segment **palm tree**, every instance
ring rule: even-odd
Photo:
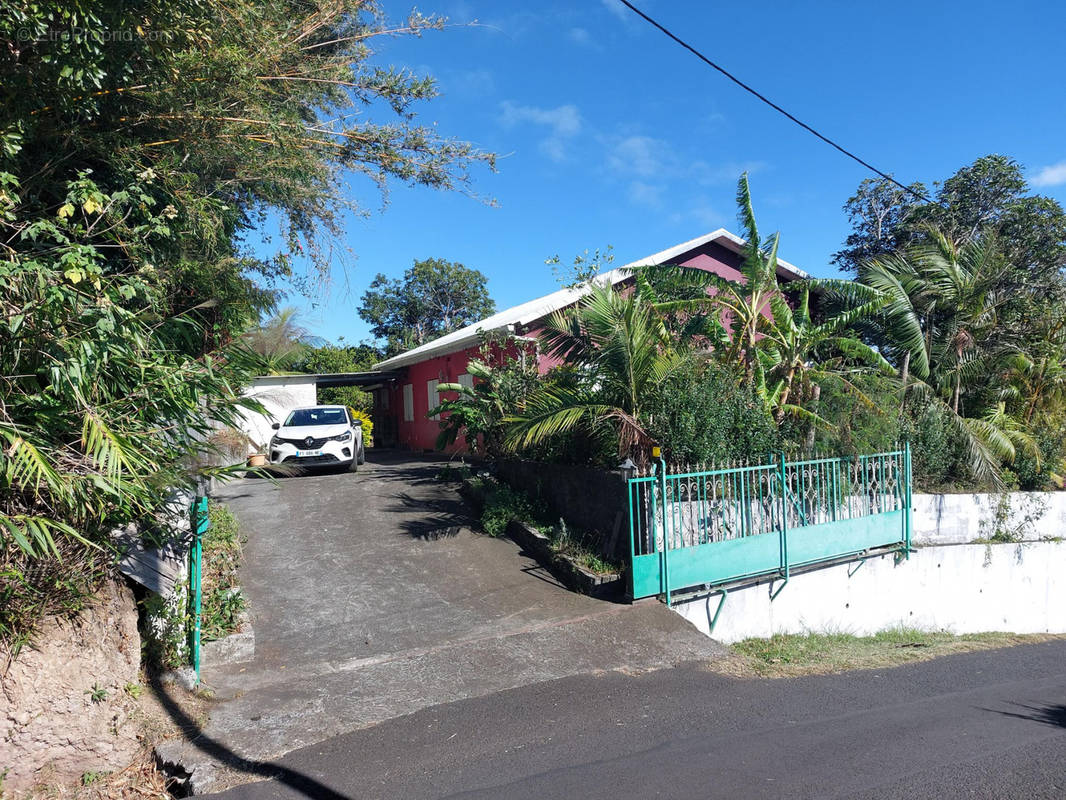
[[[619,456],[645,461],[652,443],[644,425],[642,402],[681,360],[662,319],[640,291],[622,294],[607,286],[595,285],[573,310],[553,314],[540,336],[547,353],[565,360],[572,368],[543,383],[528,399],[523,413],[509,418],[508,445],[513,448],[529,447],[562,432],[583,429],[594,434],[610,428],[617,435]]]
[[[299,324],[299,313],[296,308],[286,307],[253,329],[244,334],[243,341],[246,347],[261,358],[267,371],[271,374],[289,371],[306,356],[309,349],[324,344],[322,339],[313,335],[305,328]]]
[[[943,407],[969,448],[971,467],[978,478],[998,482],[998,462],[1012,462],[1017,446],[1034,449],[1032,437],[1020,426],[1008,423],[1008,417],[997,405],[989,384],[1018,354],[1018,343],[998,325],[998,309],[1003,300],[994,289],[1005,265],[994,240],[987,238],[958,246],[936,229],[927,229],[927,240],[900,253],[876,257],[860,266],[859,282],[882,294],[885,302],[876,320],[877,334],[885,352],[898,358],[905,400],[912,395]]]

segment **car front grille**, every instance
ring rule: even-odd
[[[309,443],[306,438],[300,439],[292,439],[278,438],[276,442],[280,443],[289,444],[299,449],[308,450],[318,449],[322,448],[329,439],[327,436],[322,438],[312,438]]]
[[[309,465],[338,463],[339,459],[335,455],[329,454],[318,455],[320,456],[296,457],[289,457],[282,463],[290,464]]]

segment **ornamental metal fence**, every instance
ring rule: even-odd
[[[631,560],[630,591],[633,598],[665,594],[668,603],[672,592],[702,586],[712,586],[773,574],[787,579],[792,568],[833,561],[882,548],[909,553],[911,521],[911,461],[909,444],[893,451],[868,455],[787,460],[783,453],[763,464],[692,470],[683,468],[671,472],[661,460],[649,474],[628,479]]]

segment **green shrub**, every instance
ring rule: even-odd
[[[944,490],[962,486],[976,490],[987,487],[978,486],[973,476],[965,439],[949,416],[950,412],[936,404],[914,404],[909,405],[900,420],[900,432],[911,441],[913,478],[916,488],[922,491]]]
[[[658,386],[651,402],[645,403],[649,431],[662,447],[668,461],[683,463],[719,463],[733,459],[760,458],[779,447],[779,438],[775,424],[767,408],[755,392],[741,387],[739,377],[729,369],[713,362],[701,363],[690,361],[676,370]]]
[[[856,375],[851,377],[853,391],[834,381],[825,381],[821,388],[818,401],[809,403],[809,408],[829,424],[813,423],[813,437],[810,422],[787,418],[782,426],[781,432],[786,451],[805,451],[812,442],[814,451],[835,455],[876,453],[894,449],[901,438],[899,414],[899,384],[895,378],[878,375]]]
[[[501,536],[506,530],[507,524],[513,519],[528,522],[535,522],[534,506],[526,495],[507,486],[495,482],[489,485],[481,517],[481,525],[485,532],[492,536]]]
[[[1058,488],[1057,480],[1062,471],[1063,462],[1066,457],[1066,433],[1060,424],[1042,428],[1035,436],[1040,455],[1039,460],[1034,454],[1018,448],[1014,462],[1010,466],[1010,470],[1016,477],[1018,488],[1024,491],[1049,491]]]

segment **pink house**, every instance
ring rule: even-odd
[[[574,305],[587,289],[563,289],[497,313],[487,318],[381,362],[373,369],[390,374],[374,391],[374,433],[378,444],[417,450],[433,450],[440,428],[438,421],[427,417],[428,411],[440,402],[436,386],[442,383],[472,384],[466,364],[477,357],[483,333],[495,333],[536,339],[545,319],[553,313]],[[626,272],[628,267],[669,264],[694,267],[710,271],[730,280],[739,280],[744,240],[724,229],[720,229],[602,274],[596,280],[613,285],[624,283],[629,277]],[[778,260],[778,278],[788,281],[809,277],[806,273],[785,261]],[[538,354],[538,367],[542,374],[558,364],[554,360]]]

